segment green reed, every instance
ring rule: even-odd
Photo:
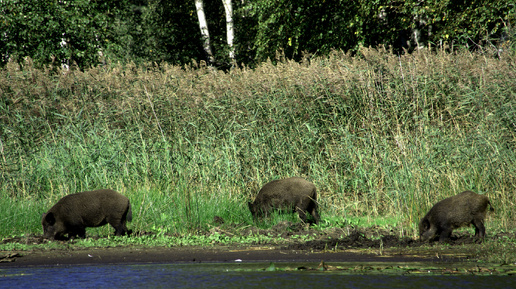
[[[318,186],[321,216],[364,217],[401,217],[405,227],[415,234],[417,221],[436,201],[468,189],[488,194],[497,212],[492,217],[501,228],[510,228],[516,219],[513,213],[515,178],[516,89],[514,55],[506,52],[501,60],[467,52],[421,51],[411,55],[398,56],[381,49],[365,49],[355,57],[337,52],[330,56],[301,63],[282,61],[276,65],[265,63],[255,69],[238,68],[226,73],[202,66],[180,67],[163,64],[142,66],[112,64],[89,69],[54,72],[34,69],[29,63],[10,64],[0,72],[0,123],[0,192],[3,201],[0,206],[10,210],[2,219],[1,236],[26,233],[38,233],[41,213],[66,194],[90,189],[111,188],[119,190],[131,199],[135,220],[133,225],[136,230],[175,233],[196,232],[209,229],[215,215],[237,224],[251,224],[252,220],[246,204],[266,182],[280,177],[303,176]]]

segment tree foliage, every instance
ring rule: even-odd
[[[332,49],[339,49],[355,51],[362,46],[377,46],[381,44],[391,47],[398,51],[409,50],[429,44],[437,44],[446,42],[464,45],[489,41],[499,42],[511,35],[510,26],[515,20],[515,5],[503,0],[487,1],[463,1],[379,0],[368,1],[362,0],[325,0],[321,1],[305,0],[264,0],[250,2],[246,8],[257,21],[254,45],[257,60],[261,61],[274,56],[276,51],[282,50],[288,58],[300,58],[305,51],[318,54],[326,54]]]
[[[506,0],[492,0],[457,1],[445,0],[374,0],[370,1],[360,0],[247,0],[234,2],[235,42],[236,58],[238,63],[251,64],[275,57],[278,51],[288,58],[300,59],[304,53],[324,55],[335,49],[354,52],[361,46],[387,45],[398,52],[415,49],[422,46],[448,43],[473,48],[487,43],[502,46],[513,45],[516,8],[514,4]],[[80,66],[96,65],[105,61],[164,62],[182,64],[205,59],[193,0],[116,0],[110,1],[88,0],[0,0],[0,60],[4,64],[9,60],[31,57],[37,64],[59,63]],[[216,61],[220,65],[229,62],[225,25],[223,1],[205,1],[205,11],[210,31],[212,45]]]
[[[37,1],[27,0],[9,0],[1,2],[0,10],[1,18],[0,24],[2,32],[0,46],[3,62],[7,61],[9,57],[21,57],[30,56],[38,62],[47,63],[57,60],[61,61],[75,62],[80,65],[88,64],[97,62],[99,48],[103,46],[104,37],[109,27],[110,9],[116,8],[116,2],[110,4],[87,0],[65,1],[41,0]]]
[[[202,48],[195,10],[194,2],[186,0],[171,1],[161,0],[141,1],[138,6],[133,6],[132,11],[127,11],[128,15],[125,19],[120,19],[119,24],[120,30],[117,31],[114,42],[119,46],[119,50],[124,53],[123,61],[148,62],[154,62],[159,63],[163,61],[176,64],[189,62],[193,59],[199,59],[203,57]],[[113,51],[113,55],[120,56],[118,51]],[[125,37],[129,41],[119,41]]]

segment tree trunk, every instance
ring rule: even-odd
[[[208,59],[208,61],[210,64],[214,62],[214,58],[211,49],[209,32],[204,10],[203,0],[195,0],[195,4],[199,21],[199,24],[202,38],[203,42],[203,47]]]
[[[225,9],[226,21],[227,38],[227,42],[229,49],[229,56],[230,60],[234,63],[235,59],[235,52],[233,43],[234,39],[234,34],[233,17],[232,4],[231,0],[222,0]]]

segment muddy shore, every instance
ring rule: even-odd
[[[0,267],[51,266],[78,265],[137,263],[168,263],[235,262],[318,262],[322,261],[329,262],[395,262],[399,263],[412,262],[441,262],[445,260],[452,261],[458,259],[450,257],[445,259],[436,256],[428,257],[396,254],[382,255],[352,251],[340,251],[336,252],[326,251],[316,251],[284,249],[273,247],[248,247],[235,249],[228,247],[204,248],[175,248],[157,247],[147,248],[125,247],[117,247],[115,248],[90,248],[74,250],[60,250],[13,252],[0,252],[0,256],[5,258],[4,262],[0,262]]]

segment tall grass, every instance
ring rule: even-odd
[[[39,231],[39,219],[33,211],[48,208],[63,195],[79,191],[101,188],[117,188],[132,200],[136,230],[163,230],[174,233],[190,232],[205,228],[216,214],[234,223],[251,223],[246,204],[263,184],[273,179],[291,176],[304,176],[318,186],[322,215],[391,217],[400,216],[408,228],[414,229],[417,221],[436,201],[468,189],[489,195],[496,210],[493,218],[501,228],[513,228],[516,218],[513,212],[515,201],[516,70],[513,52],[507,52],[497,59],[469,52],[420,51],[410,55],[398,56],[382,49],[363,49],[359,55],[352,57],[341,52],[299,63],[285,60],[275,65],[266,62],[255,69],[237,68],[227,73],[198,65],[181,67],[164,64],[144,66],[111,64],[86,70],[56,71],[35,69],[30,62],[10,64],[0,72],[0,183],[1,207],[14,207],[1,221],[0,236],[9,235],[14,225],[16,233]],[[27,229],[15,222],[22,215],[30,216]]]

